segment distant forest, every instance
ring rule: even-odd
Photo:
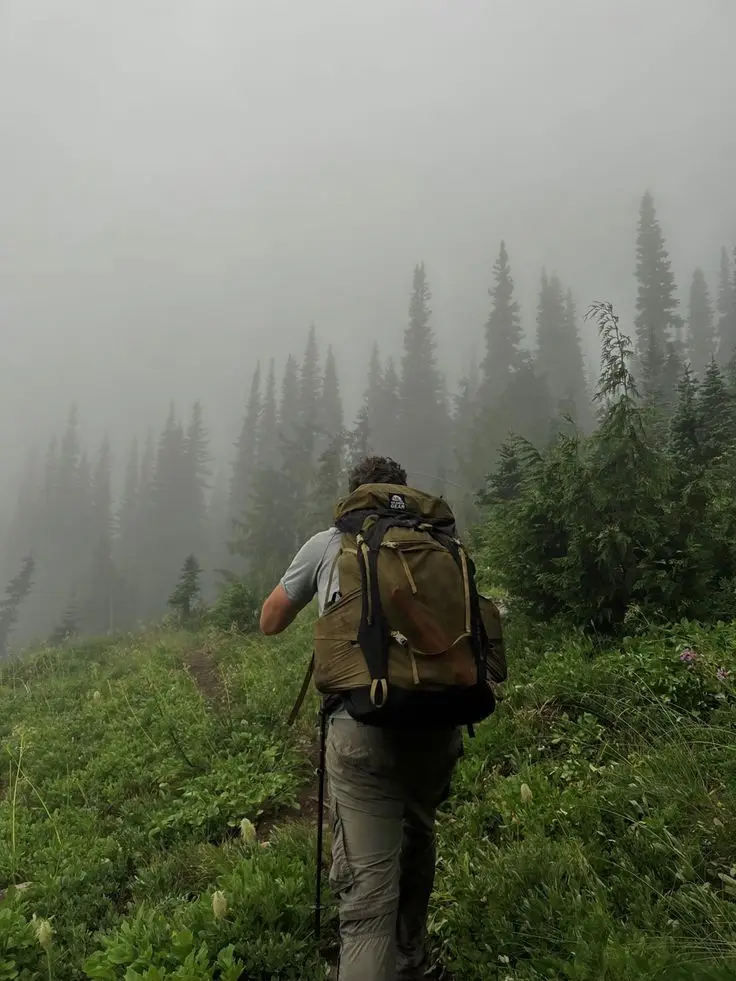
[[[525,346],[521,315],[514,291],[513,264],[502,241],[493,271],[484,348],[455,391],[450,391],[437,360],[428,275],[423,263],[415,267],[402,349],[393,354],[375,348],[365,368],[364,398],[356,419],[345,420],[336,352],[322,349],[314,326],[306,334],[304,351],[287,357],[278,374],[275,360],[251,366],[241,430],[230,461],[215,461],[211,455],[205,407],[195,400],[182,417],[173,403],[158,433],[142,434],[129,448],[82,445],[76,408],[43,450],[30,451],[12,520],[5,532],[0,569],[9,585],[0,623],[17,644],[57,635],[64,624],[82,635],[123,630],[161,618],[188,556],[195,555],[202,569],[205,596],[212,600],[227,577],[239,577],[260,594],[273,585],[295,550],[311,534],[329,524],[335,499],[345,491],[345,475],[354,462],[370,453],[393,456],[407,468],[412,482],[449,498],[464,529],[476,523],[492,476],[507,463],[510,433],[541,449],[571,435],[593,433],[601,417],[592,379],[586,378],[581,342],[581,316],[571,292],[557,276],[541,273],[533,350]],[[681,302],[652,196],[646,193],[640,206],[635,263],[637,294],[631,362],[641,400],[670,422],[701,386],[715,398],[736,390],[736,251],[722,247],[719,282],[710,289],[702,269],[694,269],[686,304]],[[19,589],[23,599],[16,626],[13,603]],[[113,459],[121,464],[124,480],[113,480]],[[228,480],[214,479],[227,468]]]

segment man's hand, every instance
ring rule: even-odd
[[[299,607],[290,600],[282,584],[279,583],[264,602],[261,612],[259,625],[262,633],[269,636],[279,634],[289,626],[299,612]]]

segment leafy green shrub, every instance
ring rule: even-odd
[[[601,633],[620,634],[631,629],[632,610],[657,623],[685,619],[713,620],[734,615],[732,584],[736,575],[736,426],[734,420],[734,395],[727,390],[714,361],[700,390],[686,374],[677,408],[668,422],[664,417],[665,408],[639,397],[629,365],[633,351],[609,305],[594,306],[602,342],[602,369],[596,396],[600,411],[598,429],[587,438],[562,434],[543,452],[516,437],[507,443],[484,498],[487,514],[483,563],[492,568],[514,603],[539,622],[557,619]]]
[[[207,614],[207,622],[217,629],[223,632],[233,631],[244,634],[250,633],[257,628],[260,604],[257,597],[253,590],[244,583],[235,581],[228,584],[224,589],[218,600],[212,605]]]
[[[38,942],[33,924],[8,900],[0,902],[0,980],[5,981],[36,981],[44,975],[46,968],[44,963],[46,958]]]

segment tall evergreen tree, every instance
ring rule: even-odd
[[[400,440],[401,461],[408,473],[415,472],[420,480],[426,483],[427,476],[436,474],[445,456],[448,432],[448,419],[442,397],[442,383],[435,356],[436,341],[431,325],[430,293],[424,263],[415,266],[409,312],[409,324],[405,329],[399,394],[400,414],[395,422]]]
[[[209,447],[209,435],[205,426],[203,408],[200,402],[196,401],[193,406],[183,445],[182,470],[182,513],[183,531],[182,544],[189,543],[189,552],[207,554],[207,544],[205,538],[207,492],[209,488],[208,480],[211,475]]]
[[[664,371],[668,356],[668,342],[673,342],[678,349],[681,345],[680,330],[682,323],[678,310],[675,280],[661,227],[656,212],[652,195],[647,191],[641,201],[638,226],[636,256],[636,274],[638,285],[636,308],[636,352],[640,373],[644,381],[643,391],[650,396],[662,391]]]
[[[381,412],[381,405],[383,394],[383,373],[378,343],[374,342],[371,350],[366,387],[364,393],[364,404],[366,409],[367,423],[371,428],[375,428]]]
[[[259,428],[262,412],[261,371],[259,362],[254,372],[240,435],[236,445],[236,454],[233,466],[233,472],[230,484],[229,511],[231,517],[237,517],[243,514],[248,504],[252,478],[258,464],[257,456]]]
[[[282,383],[278,422],[278,429],[281,436],[288,440],[292,439],[300,422],[300,390],[299,369],[295,358],[290,354],[286,361]]]
[[[89,517],[91,540],[91,556],[83,614],[85,627],[91,632],[95,633],[112,630],[115,624],[115,593],[116,579],[112,555],[112,539],[113,527],[111,482],[112,472],[112,460],[109,439],[104,439],[92,479]]]
[[[728,390],[718,363],[711,358],[698,392],[697,409],[701,448],[700,461],[703,465],[707,465],[730,451],[734,445],[736,430],[736,407],[734,397]]]
[[[336,363],[333,350],[330,345],[327,352],[324,372],[322,378],[317,418],[317,426],[319,434],[319,448],[320,452],[326,451],[338,435],[342,433],[344,424],[343,408]]]
[[[579,422],[586,413],[587,401],[583,360],[574,302],[570,291],[565,294],[559,279],[555,274],[549,278],[543,270],[542,275],[537,314],[537,345],[536,368],[538,373],[545,378],[551,398],[556,406],[558,415],[570,414]]]
[[[715,352],[716,342],[713,311],[704,271],[699,267],[694,272],[690,290],[688,320],[689,359],[694,371],[699,375],[705,370]]]
[[[301,425],[314,428],[317,424],[317,418],[319,410],[321,383],[318,345],[315,327],[313,323],[309,330],[305,352],[299,375],[299,405],[298,418]]]
[[[514,297],[514,284],[505,243],[501,241],[499,254],[494,267],[494,287],[488,292],[492,299],[491,311],[485,326],[485,355],[482,362],[483,401],[487,405],[492,404],[508,385],[509,376],[521,368],[523,340],[519,307]]]
[[[262,411],[257,433],[258,461],[260,467],[268,469],[277,465],[280,460],[279,425],[277,400],[276,395],[276,380],[274,359],[270,359],[269,368],[263,400]]]
[[[734,264],[733,279],[732,277],[728,251],[722,246],[719,280],[718,303],[717,347],[719,360],[723,364],[727,364],[736,354],[736,260]]]
[[[7,656],[9,636],[16,622],[20,606],[29,594],[33,584],[33,576],[35,568],[35,559],[30,555],[23,561],[22,568],[6,587],[5,598],[0,604],[0,658]]]
[[[345,450],[345,478],[355,466],[374,452],[368,409],[365,403],[358,412],[353,428],[347,435]]]
[[[189,497],[187,455],[185,448],[185,435],[172,403],[158,444],[152,491],[151,524],[144,574],[147,579],[141,600],[141,611],[145,619],[159,616],[164,608],[188,536],[186,529],[191,501]]]

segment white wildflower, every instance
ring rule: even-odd
[[[522,783],[520,790],[520,794],[522,803],[526,804],[530,802],[533,798],[533,794],[531,789],[527,783]]]
[[[256,828],[248,818],[243,818],[240,824],[240,829],[241,839],[247,844],[253,844],[256,840]]]
[[[40,919],[34,914],[32,920],[35,930],[37,941],[42,948],[47,951],[50,949],[52,943],[53,931],[50,921],[47,919]]]
[[[212,907],[214,916],[218,920],[223,919],[227,911],[227,900],[224,892],[218,890],[214,892],[212,899]]]

